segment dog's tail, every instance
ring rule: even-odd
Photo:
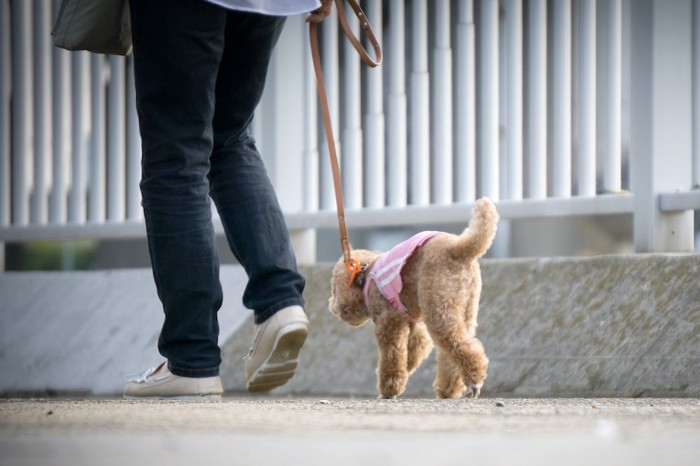
[[[467,227],[458,238],[455,247],[455,254],[460,257],[477,259],[483,255],[490,247],[494,239],[496,233],[499,216],[493,202],[489,199],[485,197],[476,201],[473,207],[472,216]]]

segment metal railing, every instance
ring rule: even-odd
[[[362,2],[384,49],[386,61],[379,69],[364,70],[332,18],[323,23],[321,32],[324,72],[336,131],[349,225],[354,228],[463,223],[465,209],[477,198],[486,195],[497,201],[503,219],[632,213],[637,251],[692,251],[693,213],[700,203],[700,1],[624,0],[384,0]],[[79,237],[140,237],[145,234],[139,200],[140,148],[130,59],[59,50],[51,45],[50,31],[60,0],[0,0],[0,242]],[[336,227],[332,179],[320,124],[303,17],[290,18],[270,69],[267,90],[253,128],[280,196],[290,229],[301,232]]]

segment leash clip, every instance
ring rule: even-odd
[[[356,278],[358,273],[364,272],[367,268],[368,264],[366,263],[362,263],[356,259],[350,259],[345,261],[345,266],[350,274],[349,285],[352,286]]]

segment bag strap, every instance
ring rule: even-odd
[[[358,273],[364,270],[368,266],[352,258],[345,217],[342,188],[330,114],[323,77],[318,42],[318,23],[311,22],[309,26],[310,40],[314,69],[318,86],[319,97],[331,164],[334,185],[341,246],[343,254],[345,266],[350,274],[350,284],[352,285]],[[374,49],[375,58],[372,59],[350,28],[347,22],[343,0],[335,0],[339,20],[344,32],[364,63],[371,67],[377,67],[382,62],[382,53],[380,45],[365,14],[355,0],[347,0],[358,19],[365,35],[369,40]]]

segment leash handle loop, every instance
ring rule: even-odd
[[[346,36],[358,53],[364,63],[371,67],[377,67],[382,61],[382,52],[381,47],[377,39],[366,15],[359,5],[355,0],[346,0],[353,10],[359,21],[362,29],[365,35],[370,42],[374,50],[375,56],[373,60],[352,31],[348,23],[343,2],[343,0],[335,0],[339,20]]]

